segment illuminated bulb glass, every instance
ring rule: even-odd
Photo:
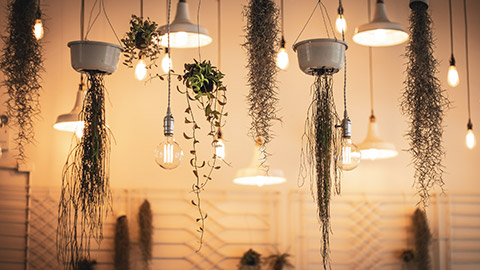
[[[225,157],[225,145],[223,139],[218,139],[218,141],[216,145],[216,156],[220,158],[220,159],[224,159]]]
[[[36,19],[33,31],[35,36],[37,40],[39,40],[44,37],[44,32],[43,25],[41,19]]]
[[[187,45],[188,39],[188,34],[185,32],[178,32],[170,35],[173,36],[174,41],[172,42],[174,43],[178,46],[176,47],[182,47],[186,45]]]
[[[450,65],[448,72],[448,82],[449,86],[454,87],[456,87],[459,83],[459,77],[458,72],[455,65]]]
[[[475,147],[476,143],[475,135],[474,134],[472,129],[468,129],[468,131],[466,137],[466,144],[469,149],[473,149]]]
[[[340,155],[338,155],[337,160],[337,166],[344,171],[349,171],[354,169],[359,165],[361,158],[361,153],[359,149],[356,145],[352,143],[351,138],[347,137],[342,138]]]
[[[170,58],[168,53],[166,53],[164,57],[162,59],[161,65],[164,72],[167,73],[168,73],[169,69],[173,69],[173,64],[171,58]]]
[[[179,166],[181,162],[183,155],[183,151],[179,144],[175,140],[172,136],[165,136],[165,141],[161,142],[155,149],[154,154],[156,163],[161,167],[165,169],[173,169]]]
[[[289,64],[289,59],[288,54],[285,48],[283,46],[279,51],[277,55],[277,60],[276,58],[277,65],[280,69],[285,70],[286,70]]]
[[[376,41],[380,43],[384,43],[386,41],[387,37],[387,31],[383,29],[376,29],[374,32],[374,36]]]
[[[144,57],[142,56],[136,66],[135,71],[135,75],[136,79],[141,81],[141,80],[145,79],[145,78],[147,74],[147,70],[146,65],[144,59]]]
[[[338,14],[336,21],[336,28],[337,32],[341,34],[343,30],[343,33],[345,33],[347,29],[347,25],[346,20],[343,14]]]

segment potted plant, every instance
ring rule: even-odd
[[[158,26],[157,22],[152,21],[148,18],[144,19],[133,14],[130,23],[130,31],[127,32],[122,40],[123,46],[123,54],[125,57],[123,64],[132,69],[134,60],[139,59],[137,60],[148,58],[151,63],[145,67],[149,68],[156,63],[154,62],[158,59],[162,49],[158,42],[160,38],[159,34],[156,30]]]
[[[267,257],[264,262],[267,265],[267,269],[274,270],[281,270],[289,268],[293,268],[293,264],[289,261],[289,257],[292,256],[288,253],[276,253],[278,254],[273,254]]]
[[[216,154],[216,149],[218,146],[218,134],[219,130],[222,125],[222,117],[229,115],[223,111],[227,102],[226,97],[226,88],[223,83],[224,74],[222,73],[208,61],[195,61],[189,64],[185,64],[184,74],[178,77],[186,87],[186,91],[177,90],[186,96],[187,105],[185,123],[192,125],[190,134],[183,133],[185,138],[192,141],[192,148],[190,152],[193,155],[190,161],[195,179],[192,190],[196,197],[191,203],[198,208],[199,216],[195,219],[200,225],[198,230],[200,234],[200,242],[199,251],[202,245],[205,226],[205,220],[208,215],[202,211],[201,204],[201,199],[200,195],[209,181],[212,180],[212,175],[214,171],[220,169],[219,158]],[[195,107],[201,108],[208,125],[207,135],[211,138],[210,144],[212,148],[212,154],[207,161],[201,159],[199,155],[198,148],[199,139],[198,134],[200,127],[193,109]],[[191,106],[193,102],[197,103],[197,106]],[[201,169],[205,173],[200,173]]]
[[[242,257],[238,266],[238,270],[260,270],[261,268],[261,255],[252,249],[249,249]]]

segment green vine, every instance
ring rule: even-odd
[[[252,119],[251,126],[249,133],[255,141],[259,137],[263,139],[263,144],[260,149],[262,154],[262,164],[268,172],[266,162],[267,156],[266,145],[272,140],[273,136],[271,129],[274,120],[281,120],[277,115],[278,96],[276,82],[276,75],[278,71],[276,64],[276,57],[278,45],[278,18],[279,12],[274,1],[270,0],[250,0],[244,10],[244,15],[248,21],[244,29],[246,41],[242,46],[247,50],[248,56],[248,84],[250,88],[247,98],[249,106],[249,115]]]
[[[111,208],[112,200],[109,179],[110,148],[111,134],[106,124],[105,113],[105,100],[104,73],[89,71],[87,75],[87,85],[88,89],[85,95],[83,107],[80,117],[85,123],[82,138],[78,141],[71,151],[64,166],[62,176],[62,188],[58,212],[57,241],[57,256],[60,262],[64,264],[64,269],[72,269],[82,259],[89,259],[90,243],[92,238],[99,244],[103,238],[103,222]]]
[[[40,43],[35,37],[33,33],[33,29],[37,18],[37,12],[41,12],[37,1],[33,0],[15,0],[9,2],[7,6],[8,14],[8,21],[6,29],[7,35],[1,37],[4,43],[0,60],[0,66],[5,78],[2,84],[7,90],[8,97],[6,102],[7,114],[10,119],[15,120],[10,122],[18,128],[15,140],[18,152],[17,159],[22,162],[26,159],[25,146],[34,141],[34,120],[40,112],[39,96],[41,78],[40,73],[43,69],[43,56]]]
[[[208,182],[212,180],[212,175],[214,170],[218,170],[222,167],[218,164],[218,158],[216,154],[216,149],[218,141],[218,131],[222,124],[222,117],[229,115],[223,112],[224,107],[227,103],[226,93],[226,88],[223,84],[222,80],[224,76],[217,68],[211,65],[210,61],[205,61],[199,62],[195,60],[193,64],[185,64],[184,76],[179,76],[179,80],[182,80],[186,87],[185,92],[177,88],[179,92],[185,95],[187,103],[185,123],[191,125],[191,134],[184,133],[185,139],[192,141],[192,150],[189,151],[192,156],[189,162],[193,169],[192,171],[195,177],[195,181],[192,187],[192,191],[195,195],[195,199],[190,202],[198,209],[198,216],[195,221],[200,223],[197,231],[200,233],[198,252],[202,248],[205,229],[205,221],[208,215],[202,209],[201,193],[204,189]],[[192,102],[198,103],[196,107],[200,107],[209,125],[207,134],[211,139],[211,145],[213,153],[207,161],[201,159],[198,154],[197,144],[200,142],[198,138],[200,127],[197,122],[192,106]],[[205,171],[202,175],[201,170]]]
[[[321,251],[324,269],[330,268],[330,257],[329,237],[331,232],[330,217],[330,202],[333,188],[335,193],[340,194],[340,183],[341,173],[337,166],[337,151],[341,136],[341,129],[336,127],[340,123],[340,119],[337,113],[334,101],[333,86],[333,73],[330,71],[322,71],[322,73],[315,76],[315,82],[312,87],[313,98],[308,110],[307,117],[302,138],[301,160],[299,178],[299,186],[303,185],[306,179],[310,178],[310,186],[313,197],[317,203],[318,217],[321,225],[322,241]]]
[[[444,114],[450,103],[444,92],[436,75],[438,63],[434,57],[434,41],[431,27],[432,21],[431,17],[427,10],[428,6],[422,2],[417,1],[410,4],[412,11],[410,18],[410,41],[406,49],[406,56],[408,60],[405,88],[401,102],[402,112],[407,115],[410,121],[410,129],[407,134],[409,139],[410,149],[415,170],[414,176],[416,189],[420,197],[420,203],[424,208],[428,206],[430,198],[430,191],[436,185],[443,189],[443,172],[442,159],[445,154],[442,144],[443,126],[443,120]]]

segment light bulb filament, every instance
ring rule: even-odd
[[[344,146],[343,148],[342,146],[343,158],[343,163],[346,164],[351,164],[352,162],[351,151],[351,147],[349,146]]]

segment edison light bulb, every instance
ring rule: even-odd
[[[346,20],[343,14],[338,14],[336,21],[336,30],[341,34],[342,32],[345,33],[347,28],[347,25]]]
[[[140,58],[140,59],[136,66],[135,71],[135,75],[136,79],[141,81],[141,80],[145,79],[145,78],[147,74],[147,70],[146,65],[144,60],[144,56],[142,55]]]
[[[165,136],[165,141],[161,142],[155,149],[154,154],[156,163],[161,167],[165,169],[173,169],[177,167],[180,163],[182,159],[183,155],[183,151],[179,144],[175,140],[172,136]]]
[[[466,137],[466,144],[469,149],[473,149],[475,147],[476,143],[475,135],[474,134],[472,129],[468,129],[468,131]]]
[[[33,31],[35,36],[37,40],[40,40],[44,35],[44,31],[42,21],[41,19],[36,19]]]
[[[358,147],[354,144],[352,142],[350,137],[343,137],[341,143],[341,148],[340,155],[338,155],[337,160],[337,166],[341,169],[345,171],[349,171],[354,169],[359,165],[361,158],[361,153]]]
[[[164,72],[167,73],[169,72],[169,69],[173,69],[173,64],[171,58],[170,58],[168,53],[166,50],[166,53],[164,57],[162,59],[161,65]]]
[[[186,45],[188,41],[188,34],[185,32],[176,32],[174,38],[174,43],[175,43],[177,47],[181,47]]]
[[[448,84],[452,87],[456,87],[459,83],[459,77],[457,69],[455,65],[450,65],[448,72]]]
[[[285,70],[286,70],[289,64],[289,59],[288,54],[285,48],[283,47],[278,51],[277,56],[277,60],[276,58],[277,65],[280,69]]]
[[[217,143],[216,144],[216,156],[220,158],[221,159],[225,159],[225,145],[223,139],[219,138]]]

